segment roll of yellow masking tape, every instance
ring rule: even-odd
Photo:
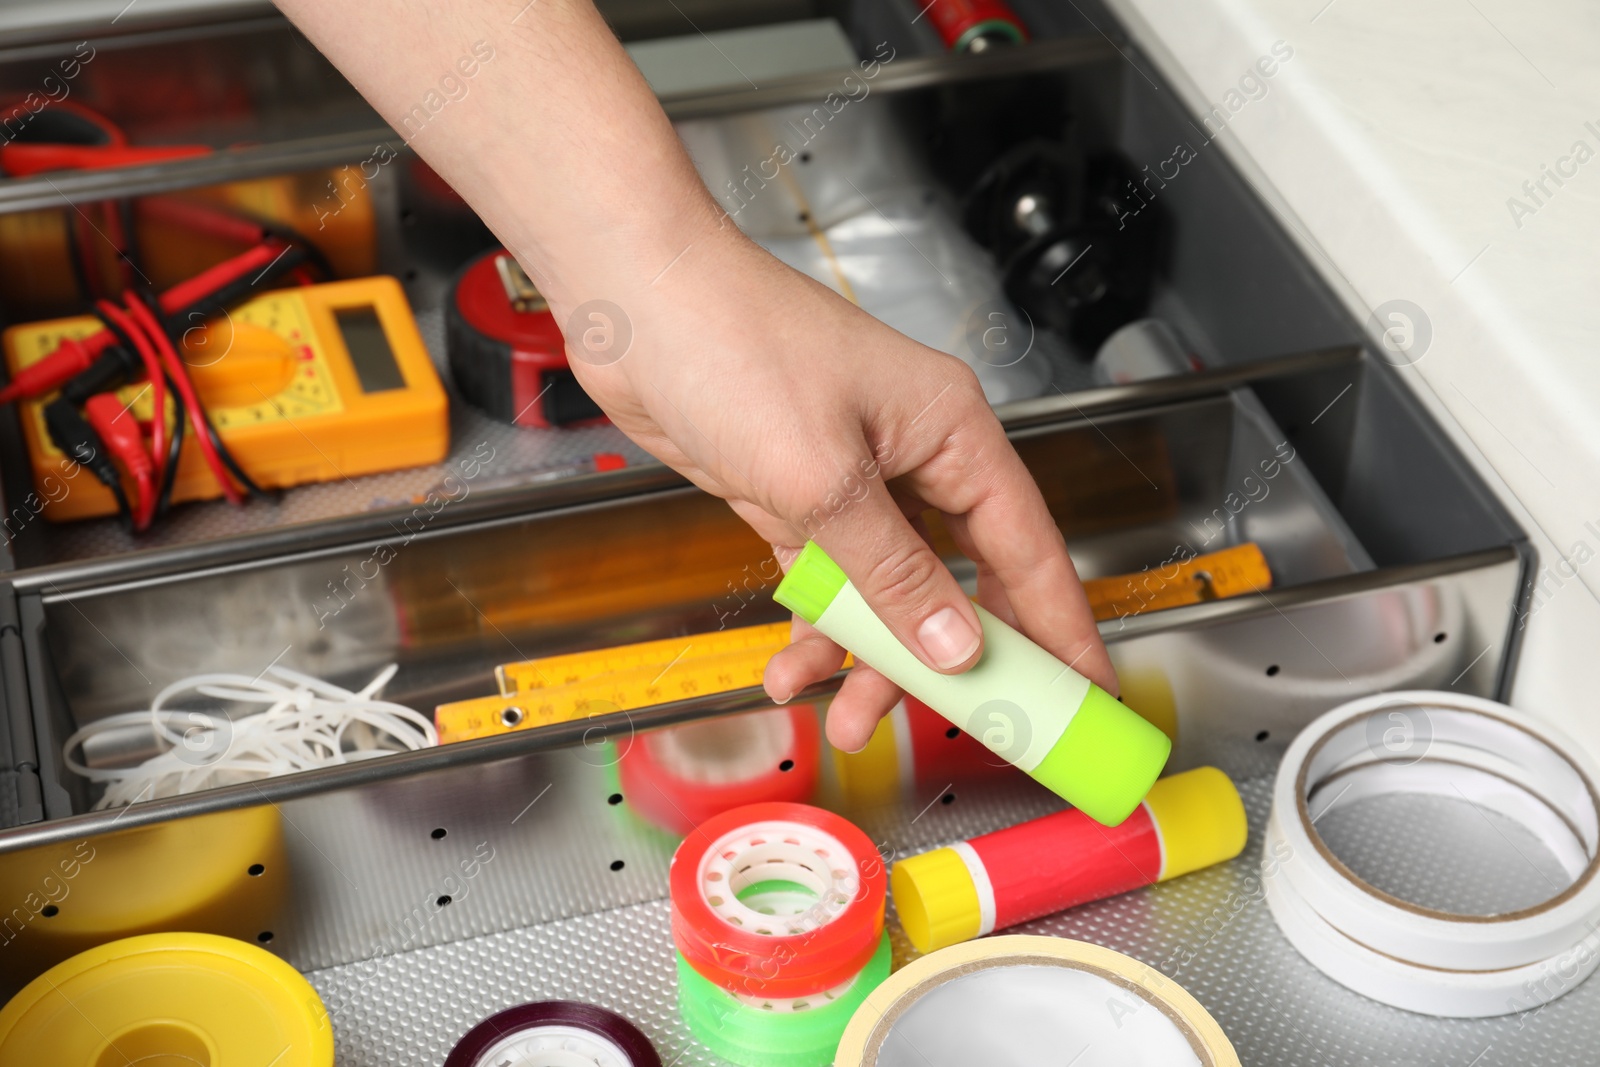
[[[978,1062],[1101,1062],[1148,1067],[1239,1067],[1239,1058],[1219,1025],[1187,991],[1159,972],[1121,953],[1083,942],[1048,937],[1015,935],[988,938],[943,949],[911,962],[874,991],[851,1018],[839,1045],[834,1067],[965,1067]]]

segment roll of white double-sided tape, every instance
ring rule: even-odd
[[[1269,908],[1288,939],[1312,964],[1355,991],[1408,1010],[1451,1016],[1484,1016],[1522,1010],[1561,995],[1593,971],[1600,953],[1600,774],[1591,758],[1556,729],[1499,703],[1456,694],[1418,691],[1376,695],[1338,707],[1309,725],[1288,748],[1276,780],[1265,848],[1279,859],[1276,873],[1264,881]],[[1335,806],[1395,793],[1434,795],[1471,803],[1514,820],[1542,841],[1572,881],[1539,904],[1495,915],[1455,914],[1403,901],[1366,882],[1334,856],[1316,830],[1316,821]]]
[[[942,949],[909,963],[870,994],[850,1020],[838,1048],[834,1067],[967,1067],[979,1063],[1115,1063],[1122,1067],[1236,1067],[1241,1062],[1220,1026],[1190,994],[1170,978],[1126,955],[1084,942],[1048,937],[1012,935],[979,939]]]
[[[1335,981],[1365,996],[1397,1008],[1428,1015],[1462,1018],[1492,1017],[1532,1009],[1570,990],[1589,976],[1600,961],[1600,935],[1594,934],[1551,959],[1521,967],[1491,971],[1456,971],[1416,966],[1355,942],[1330,925],[1298,896],[1267,880],[1266,902],[1275,920],[1295,949],[1309,962]]]
[[[1585,843],[1574,825],[1532,791],[1532,784],[1523,786],[1503,775],[1463,759],[1436,760],[1432,758],[1409,765],[1370,763],[1348,769],[1313,790],[1307,804],[1312,824],[1335,805],[1351,806],[1368,799],[1399,794],[1436,796],[1458,802],[1468,796],[1474,803],[1505,816],[1532,832],[1548,849],[1571,881],[1576,881],[1590,862]]]

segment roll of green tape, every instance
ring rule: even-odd
[[[677,953],[680,1012],[696,1039],[721,1058],[744,1067],[825,1067],[833,1060],[840,1038],[854,1013],[867,996],[890,976],[891,946],[886,932],[875,954],[855,979],[843,988],[781,1002],[732,994],[704,978]]]
[[[1101,824],[1117,825],[1139,805],[1165,764],[1171,748],[1170,739],[1157,728],[983,608],[975,607],[983,630],[984,652],[977,665],[962,674],[944,675],[924,665],[873,612],[840,569],[814,542],[806,543],[773,596],[780,603],[912,695]]]

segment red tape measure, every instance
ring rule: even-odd
[[[447,355],[456,387],[467,401],[500,421],[531,427],[583,425],[603,420],[603,412],[586,394],[569,367],[563,335],[545,301],[510,254],[497,249],[473,261],[458,275],[447,307],[446,328]]]

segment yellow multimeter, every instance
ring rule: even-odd
[[[264,488],[278,488],[441,462],[449,450],[448,401],[399,282],[381,276],[268,291],[185,333],[179,352],[218,435],[250,478]],[[116,513],[111,492],[91,478],[73,478],[69,492],[61,493],[62,477],[73,465],[46,433],[43,411],[54,392],[18,405],[45,518],[58,522]],[[4,331],[3,348],[11,375],[51,353],[63,338],[88,336],[102,328],[99,319],[84,316],[19,325]],[[182,447],[172,495],[173,502],[215,498],[223,492],[196,446],[191,426]],[[117,395],[142,424],[152,420],[153,406],[147,382],[122,387]]]

